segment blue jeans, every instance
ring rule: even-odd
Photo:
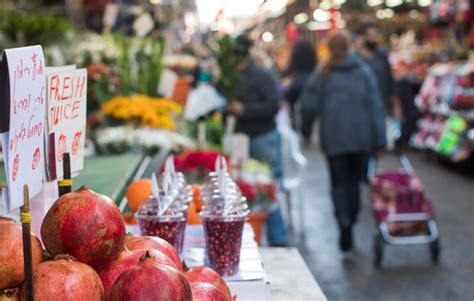
[[[283,173],[282,151],[281,146],[281,137],[276,128],[270,132],[253,138],[250,140],[250,157],[259,161],[265,162],[270,165],[275,180],[281,185],[278,186],[282,187]],[[267,237],[270,245],[286,245],[288,241],[287,234],[280,206],[275,206],[269,213],[266,221],[267,227]]]

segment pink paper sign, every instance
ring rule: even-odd
[[[48,150],[48,172],[50,180],[59,179],[63,179],[63,153],[70,153],[71,163],[71,173],[75,173],[83,168],[86,124],[87,86],[87,69],[79,69],[71,71],[58,72],[47,74],[47,94]]]
[[[46,90],[46,83],[44,71],[44,57],[41,45],[21,48],[5,49],[2,61],[2,68],[0,69],[2,90],[0,102],[2,103],[1,119],[9,118],[8,128],[1,128],[2,131],[6,130],[2,140],[4,153],[7,182],[6,194],[3,198],[7,211],[23,206],[23,185],[28,184],[31,199],[42,191],[42,182],[45,171],[44,136],[45,126]]]

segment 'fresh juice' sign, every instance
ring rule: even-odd
[[[50,179],[61,179],[63,176],[63,157],[64,153],[69,152],[71,159],[71,172],[75,173],[83,168],[84,158],[85,132],[86,119],[87,73],[87,69],[78,69],[78,70],[50,73],[47,76],[47,94],[48,150],[48,170]]]

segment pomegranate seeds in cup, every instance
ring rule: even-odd
[[[228,276],[235,275],[239,269],[241,244],[244,224],[248,214],[248,207],[246,201],[237,186],[228,173],[224,157],[219,157],[216,161],[216,171],[208,175],[207,180],[203,187],[203,209],[200,215],[203,223],[206,245],[207,264],[213,269],[223,276]]]
[[[160,199],[164,200],[169,197],[159,195],[159,198],[152,196],[147,199],[141,206],[135,215],[142,235],[151,236],[157,236],[165,240],[175,247],[178,252],[181,252],[184,239],[184,234],[186,223],[184,212],[187,211],[187,206],[175,203],[172,202],[165,211],[160,210],[161,202],[160,204]]]
[[[159,216],[157,215],[153,216],[149,216],[141,215],[137,214],[136,216],[141,233],[146,236],[157,236],[165,240],[175,247],[179,254],[182,250],[182,247],[184,239],[184,232],[186,224],[185,217],[181,214],[166,216],[168,215]]]
[[[238,271],[240,260],[240,253],[243,229],[244,223],[247,215],[223,216],[215,216],[203,214],[202,217],[206,243],[207,262],[209,266],[223,276],[230,276],[236,274]]]

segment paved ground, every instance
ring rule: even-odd
[[[389,247],[386,251],[382,269],[376,269],[372,263],[372,237],[374,230],[370,207],[366,191],[359,222],[355,232],[355,251],[347,255],[340,254],[337,244],[337,229],[332,213],[332,208],[328,191],[328,178],[324,159],[321,154],[314,150],[305,151],[310,163],[305,179],[304,194],[306,227],[303,238],[294,237],[294,242],[329,300],[474,300],[474,178],[461,175],[437,164],[418,153],[411,153],[409,156],[416,171],[422,180],[433,199],[437,210],[437,218],[440,230],[442,251],[440,264],[436,266],[431,264],[428,248],[424,246],[398,247]],[[386,157],[382,162],[382,167],[392,166],[397,162]]]

